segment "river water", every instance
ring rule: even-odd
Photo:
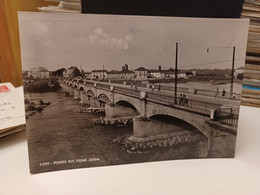
[[[148,153],[135,154],[131,154],[121,148],[123,146],[113,140],[129,137],[133,134],[133,128],[131,125],[125,126],[101,126],[92,124],[92,120],[100,118],[103,114],[97,113],[93,114],[87,113],[79,113],[80,106],[77,101],[65,96],[65,94],[56,92],[50,93],[36,93],[26,94],[24,98],[31,100],[42,100],[45,102],[51,102],[51,105],[47,107],[40,113],[30,116],[27,120],[27,132],[31,173],[77,168],[100,166],[142,162],[175,159],[200,158],[204,156],[207,145],[207,141],[203,139],[198,143],[186,144],[160,149],[152,150]]]

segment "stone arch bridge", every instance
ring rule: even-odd
[[[143,88],[135,88],[120,84],[91,81],[80,82],[71,80],[60,80],[60,84],[64,91],[70,94],[75,99],[79,100],[83,103],[90,104],[91,107],[97,107],[104,106],[106,111],[106,118],[110,119],[122,117],[128,117],[132,116],[133,120],[133,138],[137,141],[145,140],[150,137],[154,137],[164,135],[171,134],[172,124],[166,124],[162,121],[156,121],[150,120],[155,116],[164,116],[176,118],[185,122],[194,127],[204,135],[208,140],[208,156],[215,157],[231,157],[234,152],[237,123],[233,121],[238,120],[233,116],[228,120],[232,121],[226,124],[221,121],[212,120],[214,117],[214,110],[218,110],[224,105],[229,103],[238,104],[237,102],[206,97],[199,97],[195,95],[189,95],[189,101],[187,105],[178,105],[174,104],[174,96],[168,92],[153,92],[150,90]]]

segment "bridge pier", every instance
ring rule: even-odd
[[[74,89],[71,85],[69,88],[69,92],[70,96],[74,96]]]
[[[140,114],[142,117],[146,117],[146,112],[147,114],[146,107],[146,100],[144,99],[141,100],[141,105]]]
[[[82,91],[80,91],[80,103],[84,104],[89,103],[88,100],[88,96],[86,92]]]
[[[146,117],[140,116],[136,116],[138,117],[133,118],[133,136],[137,138],[142,138],[155,137],[159,135],[161,135],[170,134],[175,132],[180,131],[175,125],[161,121],[149,119]]]
[[[105,118],[107,119],[120,118],[129,117],[133,117],[133,118],[138,115],[138,111],[134,110],[133,109],[122,106],[119,106],[112,103],[106,103],[105,108]]]
[[[74,89],[74,94],[73,98],[77,100],[80,99],[80,90],[76,89]]]
[[[96,108],[100,107],[100,105],[99,101],[97,97],[92,97],[89,99],[89,103],[91,107]]]
[[[65,84],[65,92],[68,93],[69,93],[69,86]]]
[[[208,137],[208,146],[207,151],[208,149],[208,156],[206,157],[215,158],[221,157],[223,158],[227,158],[234,157],[235,152],[236,138],[236,131],[232,130],[232,127],[227,126],[225,127],[217,127],[213,124],[209,124],[209,127],[210,133]]]

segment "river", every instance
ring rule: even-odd
[[[45,102],[51,102],[51,105],[47,107],[40,113],[30,116],[27,120],[27,130],[30,165],[31,172],[34,173],[75,168],[91,167],[98,166],[113,165],[151,161],[178,159],[195,158],[199,158],[203,157],[207,146],[207,141],[203,139],[198,143],[188,144],[184,144],[173,147],[168,147],[160,149],[153,149],[148,153],[134,154],[130,154],[125,150],[123,150],[121,145],[113,140],[129,137],[133,134],[132,125],[124,126],[101,126],[92,124],[92,120],[100,118],[103,114],[99,113],[92,114],[88,113],[79,113],[80,106],[77,101],[65,96],[65,94],[56,92],[50,93],[26,93],[25,98],[29,100],[42,100]]]

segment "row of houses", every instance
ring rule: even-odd
[[[147,69],[144,67],[140,67],[134,70],[129,70],[127,64],[123,66],[121,71],[113,70],[109,71],[107,70],[93,70],[90,72],[85,72],[84,77],[88,79],[101,80],[108,80],[112,79],[119,80],[138,80],[159,79],[175,79],[175,73],[174,69],[162,70],[160,65],[158,69]],[[33,79],[39,79],[50,78],[51,73],[46,68],[42,67],[37,67],[32,69],[29,71],[25,71],[24,74],[25,77]],[[209,77],[209,72],[205,71],[201,71],[191,70],[190,71],[184,70],[178,70],[177,75],[178,78],[186,78],[197,75],[200,76],[204,74]],[[79,69],[75,66],[71,66],[70,68],[62,70],[62,76],[65,78],[73,78],[82,75]],[[243,72],[243,68],[239,68],[235,70],[234,75],[235,77]]]
[[[50,73],[46,68],[42,67],[36,67],[34,68],[33,68],[30,70],[24,72],[24,78],[37,79],[46,79],[50,78]]]
[[[140,67],[132,71],[133,70],[128,70],[128,66],[127,65],[123,66],[121,71],[111,70],[112,71],[102,70],[93,70],[90,72],[86,72],[84,76],[88,79],[94,79],[98,80],[113,79],[131,80],[135,79],[137,80],[158,79],[168,79],[175,78],[175,71],[172,69],[166,70],[162,70],[159,68],[158,70],[154,69],[147,69],[143,67]],[[179,70],[177,74],[179,79],[180,78],[186,78],[190,75],[190,76],[194,76],[196,73],[194,72],[190,74],[189,73],[188,75],[186,71]]]

